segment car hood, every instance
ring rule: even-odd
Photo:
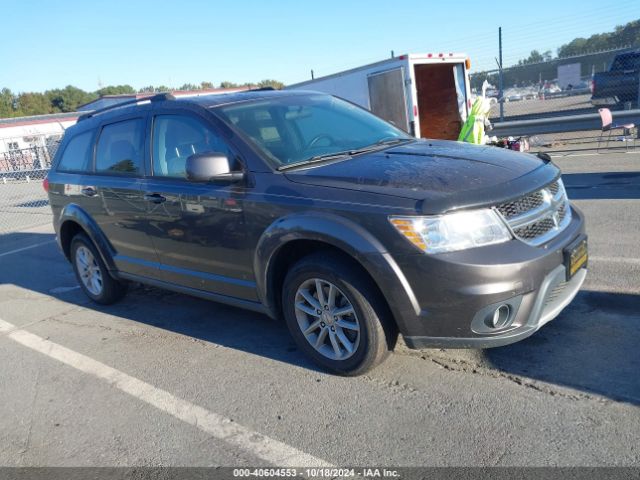
[[[473,205],[487,204],[516,197],[536,189],[549,182],[559,175],[559,169],[535,156],[495,147],[474,145],[458,142],[438,140],[419,140],[412,143],[354,157],[340,161],[287,171],[286,175],[291,181],[311,185],[350,189],[403,197],[424,202],[424,210],[435,212]]]

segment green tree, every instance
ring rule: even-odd
[[[222,81],[219,86],[219,88],[237,88],[239,85],[236,83],[228,81]]]
[[[15,104],[16,100],[14,95],[9,88],[3,88],[0,91],[0,118],[9,118],[15,116]]]
[[[517,65],[524,65],[534,63],[540,63],[544,61],[545,60],[543,55],[537,50],[532,50],[528,58],[519,60]]]
[[[96,91],[95,93],[100,96],[107,95],[131,94],[133,94],[137,92],[131,85],[125,84],[126,85],[108,86],[104,87]]]
[[[52,113],[52,107],[48,97],[42,93],[35,93],[30,92],[19,94],[16,101],[18,114],[22,116],[38,115]]]
[[[279,90],[283,89],[285,85],[281,82],[276,80],[270,79],[266,79],[257,83],[257,87],[260,88],[271,87],[275,89]]]
[[[200,90],[200,87],[197,85],[189,83],[186,83],[182,85],[178,90],[183,91],[189,91]]]
[[[640,20],[634,20],[624,25],[615,27],[614,32],[608,32],[591,35],[587,38],[579,37],[559,47],[557,52],[559,58],[580,55],[593,52],[636,46],[640,45]]]
[[[201,81],[200,88],[203,89],[211,89],[215,88],[213,83],[212,82],[204,81],[202,83]]]
[[[98,98],[98,95],[94,93],[90,93],[70,85],[62,89],[47,90],[45,94],[49,99],[52,107],[52,111],[57,112],[71,112],[76,111],[79,106],[89,102]]]

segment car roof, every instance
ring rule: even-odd
[[[224,94],[213,94],[184,97],[174,97],[170,95],[164,94],[137,99],[132,103],[119,104],[111,106],[105,109],[87,113],[79,118],[78,122],[67,129],[68,137],[94,129],[107,122],[116,121],[121,117],[129,116],[141,110],[150,109],[150,104],[144,101],[157,102],[162,102],[168,105],[180,103],[185,105],[196,105],[203,108],[214,108],[218,106],[255,100],[293,96],[322,95],[327,95],[326,93],[303,90],[288,90],[258,89]]]
[[[319,94],[320,92],[307,91],[303,90],[286,90],[260,89],[258,90],[251,90],[222,94],[213,94],[190,97],[177,97],[174,101],[194,103],[207,108],[252,100],[275,98],[289,96],[305,95],[314,94]]]

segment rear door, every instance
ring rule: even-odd
[[[150,176],[146,180],[143,193],[147,200],[148,232],[158,253],[161,264],[162,278],[170,283],[218,294],[251,300],[257,300],[252,264],[253,259],[251,246],[247,244],[247,236],[244,224],[244,207],[245,187],[237,184],[196,183],[187,180],[185,173],[186,160],[191,154],[212,151],[224,153],[232,160],[237,157],[235,152],[211,122],[190,109],[170,108],[158,110],[154,115],[152,129]]]
[[[119,117],[117,121],[102,124],[98,136],[95,148],[94,165],[94,175],[83,187],[83,195],[90,197],[95,205],[93,216],[116,252],[114,259],[117,269],[123,272],[155,278],[158,274],[158,258],[150,238],[146,232],[146,210],[147,204],[143,197],[142,188],[142,179],[145,174],[145,159],[148,155],[145,139],[148,117],[144,110],[140,108],[136,113],[126,117]]]
[[[400,67],[388,71],[371,74],[367,77],[369,92],[370,110],[375,114],[407,132],[409,131],[404,75],[404,69]]]

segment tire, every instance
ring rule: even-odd
[[[77,280],[85,294],[92,300],[97,303],[105,305],[113,304],[122,298],[126,293],[128,284],[115,280],[109,273],[97,249],[91,240],[83,233],[78,233],[72,240],[70,248],[70,257]]]
[[[388,319],[387,307],[382,300],[380,291],[350,258],[329,252],[318,252],[302,259],[290,269],[285,278],[282,293],[282,309],[289,330],[299,348],[317,364],[327,370],[344,376],[358,376],[372,369],[384,360],[395,343],[397,333],[393,324]],[[319,300],[318,285],[324,298]],[[333,287],[333,303],[330,297]]]

